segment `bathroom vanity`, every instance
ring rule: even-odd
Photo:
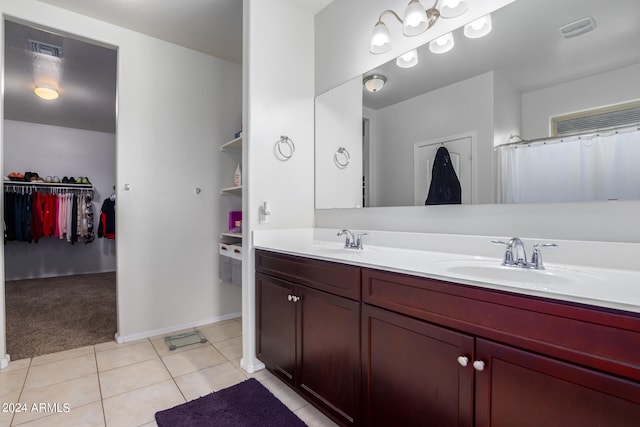
[[[640,313],[536,295],[477,286],[469,281],[406,273],[375,267],[345,249],[338,262],[308,253],[279,250],[277,246],[255,250],[256,282],[257,354],[267,368],[341,425],[388,426],[392,425],[465,426],[637,426],[640,415]]]

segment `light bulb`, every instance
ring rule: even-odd
[[[440,9],[440,13],[441,17],[446,18],[454,18],[463,14],[468,10],[468,6],[466,1],[460,0],[444,0]]]
[[[450,32],[434,40],[429,43],[429,48],[432,53],[440,54],[445,53],[453,49],[454,45],[454,41],[453,34]]]
[[[391,50],[390,34],[388,29],[384,23],[380,21],[374,27],[371,38],[370,45],[370,52],[376,54],[386,53]]]
[[[469,38],[479,38],[484,36],[490,33],[492,29],[492,24],[490,15],[486,15],[472,22],[465,25],[464,30],[464,35]]]
[[[47,100],[53,100],[58,99],[59,95],[58,91],[51,87],[44,85],[37,85],[34,90],[35,94],[42,99]]]
[[[416,48],[400,56],[396,60],[396,65],[402,68],[410,68],[418,64],[418,54]]]
[[[428,20],[426,11],[419,0],[412,0],[406,8],[403,19],[403,33],[407,36],[415,36],[421,34],[428,28]]]

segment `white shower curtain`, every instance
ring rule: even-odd
[[[640,199],[640,131],[637,126],[631,129],[614,131],[607,133],[550,139],[529,144],[510,145],[497,147],[498,181],[500,202],[511,203],[575,202],[580,201]]]

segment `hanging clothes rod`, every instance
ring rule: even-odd
[[[25,189],[45,189],[68,190],[75,190],[94,191],[94,187],[93,184],[81,184],[59,183],[30,182],[13,181],[4,181],[4,188]]]
[[[623,130],[628,132],[636,130],[640,132],[640,123],[636,124],[612,127],[608,128],[600,129],[596,131],[562,135],[537,138],[527,140],[521,139],[520,135],[510,135],[510,138],[520,138],[520,140],[496,146],[495,148],[519,145],[525,145],[537,142],[542,142],[556,140],[561,142],[565,139],[579,137],[577,138],[589,136],[594,137],[600,136],[601,133],[607,133],[611,132],[616,133]]]

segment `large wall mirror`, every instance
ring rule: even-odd
[[[454,48],[446,53],[434,54],[427,44],[417,49],[418,64],[411,68],[399,68],[394,60],[316,97],[316,209],[379,206],[424,206],[432,177],[432,162],[439,147],[446,147],[463,191],[460,203],[546,202],[623,199],[640,199],[640,77],[640,2],[636,0],[605,2],[598,0],[518,0],[491,14],[493,30],[487,36],[477,39],[465,38],[461,27],[453,32]],[[383,88],[373,93],[364,89],[363,77],[380,74],[386,78]],[[581,149],[597,147],[588,159]],[[568,39],[559,30],[570,23]],[[562,191],[558,189],[558,182],[568,183]],[[592,30],[576,36],[590,25]]]

